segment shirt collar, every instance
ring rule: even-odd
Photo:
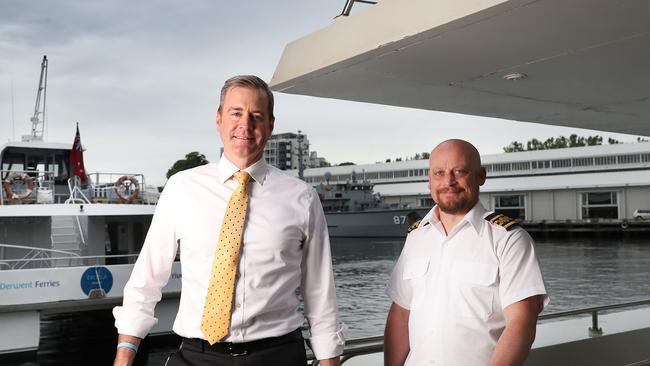
[[[260,185],[264,184],[269,169],[264,159],[261,159],[244,169],[242,170],[248,172],[252,179]],[[218,164],[219,176],[220,183],[224,183],[233,176],[233,174],[241,170],[235,165],[230,161],[222,154]]]
[[[486,210],[483,206],[480,201],[463,217],[463,218],[456,226],[462,225],[465,222],[469,223],[475,229],[477,233],[481,230],[484,221],[483,217],[485,216]],[[440,223],[439,214],[439,208],[436,204],[433,209],[429,211],[422,220],[421,225],[427,223],[431,224],[436,225]]]

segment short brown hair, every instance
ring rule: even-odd
[[[268,101],[268,108],[269,118],[273,119],[274,99],[272,92],[265,81],[258,77],[253,75],[237,75],[226,80],[221,90],[219,107],[217,111],[221,112],[227,91],[234,87],[242,87],[260,90],[266,94]]]

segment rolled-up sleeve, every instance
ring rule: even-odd
[[[346,326],[340,322],[338,315],[334,280],[332,266],[329,236],[323,210],[315,190],[310,190],[306,198],[307,209],[306,222],[306,233],[303,248],[301,289],[304,301],[304,314],[310,326],[310,341],[312,349],[316,358],[321,360],[339,356],[343,352],[346,335]]]
[[[118,333],[143,338],[148,334],[151,329],[158,321],[154,316],[154,309],[162,294],[162,289],[168,281],[178,246],[176,238],[175,221],[175,213],[179,208],[175,207],[176,193],[176,181],[173,176],[168,182],[160,197],[147,235],[139,256],[135,264],[130,277],[124,288],[123,304],[114,308],[113,313]]]

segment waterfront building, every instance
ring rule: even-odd
[[[306,135],[298,131],[298,133],[287,133],[275,134],[270,137],[264,150],[264,158],[267,163],[281,170],[298,170],[308,168],[320,167],[328,164],[326,159],[318,156],[317,152],[309,150],[309,141]]]
[[[635,210],[650,208],[650,142],[642,142],[508,153],[483,155],[482,162],[487,171],[488,178],[481,190],[480,199],[487,208],[521,220],[540,221],[608,219],[633,219]],[[398,162],[343,166],[310,169],[304,170],[304,179],[314,185],[325,184],[325,173],[329,172],[329,183],[343,183],[353,179],[370,181],[386,202],[395,207],[433,206],[428,187],[428,160],[410,160]]]

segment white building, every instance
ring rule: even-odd
[[[516,218],[524,220],[556,220],[605,219],[632,219],[635,209],[650,209],[650,143],[633,143],[497,154],[482,156],[482,163],[488,174],[488,178],[481,190],[480,199],[487,209],[494,209]],[[375,191],[379,192],[387,202],[408,206],[429,206],[433,204],[428,187],[428,160],[412,160],[400,162],[330,167],[304,170],[305,181],[315,184],[324,182],[324,172],[331,172],[331,183],[351,181],[353,170],[359,180],[368,180],[375,184]]]
[[[325,158],[319,157],[316,151],[309,151],[309,141],[306,135],[299,132],[297,133],[289,133],[275,134],[270,137],[265,147],[263,156],[266,162],[282,170],[300,170],[301,161],[303,169],[322,166],[326,162]]]
[[[272,135],[267,142],[264,152],[264,158],[267,163],[276,167],[282,170],[299,170],[302,159],[303,168],[306,168],[309,160],[309,142],[306,135],[298,133],[283,133]]]

